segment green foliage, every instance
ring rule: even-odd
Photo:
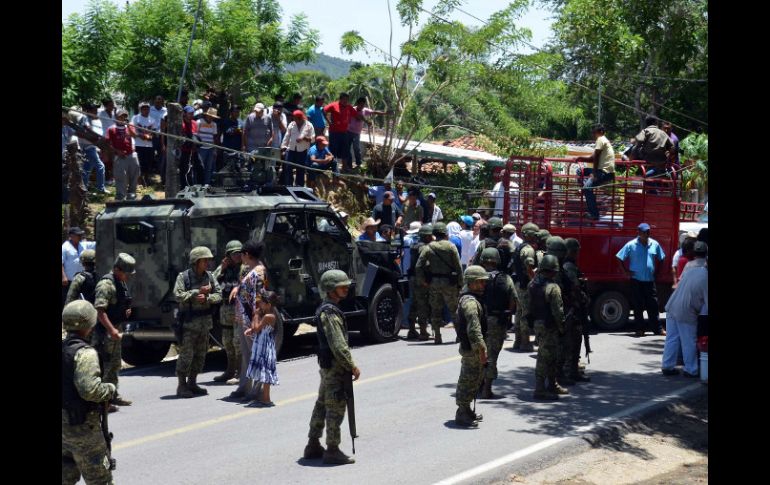
[[[686,190],[697,188],[708,192],[708,138],[706,134],[697,134],[693,133],[680,141],[680,147],[683,152],[682,154],[683,166],[688,169],[684,171],[682,176],[684,187]]]

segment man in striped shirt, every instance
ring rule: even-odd
[[[209,108],[204,114],[203,118],[197,121],[198,125],[197,138],[201,141],[206,143],[219,145],[219,139],[220,135],[217,124],[213,119],[220,119],[217,115],[217,110],[213,108]],[[215,166],[217,149],[206,145],[199,145],[198,154],[203,173],[196,179],[203,180],[203,184],[210,184],[212,179]]]

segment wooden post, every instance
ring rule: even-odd
[[[69,211],[69,227],[84,227],[87,215],[87,191],[84,185],[82,174],[83,174],[82,165],[78,152],[78,146],[76,142],[71,142],[66,147],[66,158],[68,171]]]
[[[179,190],[178,160],[175,155],[177,147],[181,145],[176,138],[166,137],[166,160],[165,191],[165,198],[175,198]],[[181,136],[182,132],[182,108],[180,104],[176,103],[169,103],[167,106],[168,111],[167,116],[166,129],[166,133],[173,135]]]

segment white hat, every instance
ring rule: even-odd
[[[432,192],[428,194],[428,197],[431,198],[435,199],[437,198],[435,193]]]
[[[419,221],[412,221],[409,226],[409,230],[406,231],[407,234],[414,234],[418,232],[422,225]]]
[[[254,106],[254,110],[256,111],[259,110],[263,110],[265,109],[265,105],[262,103],[258,103]]]

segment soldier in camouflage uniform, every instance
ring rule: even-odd
[[[528,319],[529,295],[527,290],[528,284],[534,276],[534,271],[538,262],[536,255],[538,226],[533,223],[523,224],[522,231],[524,242],[517,247],[513,254],[513,267],[516,273],[514,288],[516,292],[517,304],[515,323],[514,327],[515,337],[513,349],[528,352],[534,351],[530,339],[530,335],[533,325]]]
[[[423,285],[419,284],[416,275],[416,266],[423,248],[433,241],[433,230],[431,224],[423,224],[420,228],[418,233],[420,240],[410,247],[411,254],[410,267],[408,272],[410,288],[412,295],[412,301],[409,312],[409,322],[410,326],[407,338],[409,340],[418,339],[424,341],[430,338],[427,330],[427,326],[430,320],[429,289]],[[415,326],[417,320],[419,320],[420,332],[418,336]]]
[[[575,317],[574,312],[568,311],[572,308],[573,302],[573,296],[574,288],[571,281],[567,277],[564,272],[563,264],[567,252],[567,248],[563,238],[556,236],[550,236],[546,241],[546,255],[551,255],[557,258],[560,269],[554,278],[554,282],[559,285],[562,296],[563,306],[565,313],[565,333],[559,337],[559,342],[557,354],[557,379],[560,384],[567,385],[573,385],[574,381],[570,379],[563,372],[564,362],[567,343],[567,334],[575,323]]]
[[[496,248],[487,248],[482,252],[481,259],[482,265],[489,274],[490,279],[486,286],[484,300],[487,317],[486,344],[489,363],[485,372],[481,396],[485,399],[496,398],[491,389],[492,381],[497,378],[497,360],[505,339],[510,318],[516,304],[514,285],[512,279],[505,273],[499,270],[500,256]]]
[[[321,378],[318,396],[311,417],[307,444],[303,455],[305,459],[323,458],[323,463],[334,464],[345,464],[354,463],[354,459],[344,454],[339,448],[341,437],[340,429],[346,409],[345,380],[357,380],[360,376],[360,371],[354,363],[348,344],[348,335],[345,317],[338,304],[347,297],[351,282],[346,273],[340,270],[328,270],[320,278],[320,289],[326,296],[316,312],[316,323],[318,343],[318,357]],[[323,448],[319,441],[326,426],[326,439],[327,449]]]
[[[540,229],[537,233],[538,250],[536,252],[537,260],[540,261],[545,254],[547,246],[547,239],[551,236],[550,232],[544,229]]]
[[[77,300],[66,305],[62,313],[62,323],[68,334],[62,344],[62,484],[76,484],[82,477],[86,484],[113,484],[107,447],[101,427],[99,405],[108,401],[116,394],[116,385],[102,381],[99,358],[95,349],[88,344],[89,337],[97,321],[97,311],[89,301]]]
[[[234,333],[240,329],[240,323],[236,317],[235,297],[231,298],[232,289],[239,285],[240,281],[239,277],[241,265],[241,256],[242,242],[233,240],[226,244],[225,256],[220,264],[212,274],[222,288],[222,304],[220,308],[220,324],[222,328],[222,339],[227,357],[227,368],[224,373],[212,379],[216,382],[226,382],[235,376],[240,371],[241,357],[239,336]]]
[[[590,378],[584,375],[579,368],[580,353],[583,330],[583,323],[590,309],[590,297],[584,289],[583,284],[584,279],[577,265],[580,246],[579,241],[574,238],[569,238],[564,241],[567,251],[563,266],[563,272],[572,284],[573,291],[572,306],[574,316],[572,326],[568,324],[566,328],[566,340],[563,373],[572,380],[578,382],[589,382]]]
[[[197,385],[197,376],[203,369],[208,348],[209,332],[213,326],[212,306],[221,303],[222,299],[221,289],[215,277],[206,269],[214,254],[206,247],[198,246],[190,251],[190,269],[180,272],[176,280],[173,292],[179,307],[177,317],[182,324],[182,338],[178,346],[179,354],[176,367],[176,374],[178,378],[177,397],[190,398],[194,395],[206,395],[208,391]]]
[[[92,335],[92,343],[102,359],[102,377],[103,381],[114,384],[118,389],[118,376],[122,363],[122,347],[121,343],[123,324],[131,315],[131,299],[126,283],[131,275],[135,273],[136,260],[127,253],[120,253],[114,263],[112,271],[99,280],[95,289],[95,301],[94,305],[98,313],[98,323]],[[118,411],[115,406],[130,406],[132,402],[121,397],[116,390],[115,395],[111,402],[110,412]]]
[[[434,334],[434,344],[442,344],[440,329],[443,323],[443,309],[446,304],[452,314],[456,313],[459,289],[463,286],[463,276],[459,255],[456,248],[448,239],[448,233],[445,223],[437,222],[433,227],[433,235],[437,239],[429,244],[422,250],[416,266],[417,284],[429,289],[429,302],[431,310],[431,323]]]
[[[82,298],[93,304],[95,297],[95,290],[97,279],[95,271],[95,251],[92,249],[87,249],[82,252],[80,256],[80,261],[85,270],[76,274],[70,284],[65,300],[65,305],[71,302]],[[66,339],[66,332],[62,326],[62,340]]]
[[[558,258],[547,254],[540,263],[535,278],[530,282],[528,290],[530,297],[530,317],[534,321],[536,331],[540,337],[540,344],[538,350],[536,368],[536,382],[534,394],[534,399],[556,400],[559,394],[568,394],[567,390],[561,387],[556,381],[557,369],[557,357],[560,334],[564,334],[564,315],[560,287],[553,281],[559,270]],[[547,378],[549,382],[549,387],[544,386]]]
[[[489,275],[485,269],[479,266],[471,265],[465,271],[466,286],[462,287],[462,294],[459,300],[456,321],[456,329],[460,345],[458,350],[461,356],[461,369],[456,390],[456,403],[458,407],[455,418],[455,423],[460,426],[467,427],[476,427],[484,417],[470,409],[470,405],[479,389],[479,385],[482,380],[484,367],[487,363],[487,349],[484,339],[484,331],[487,327],[485,309],[482,301],[486,285],[489,279]]]
[[[493,217],[489,219],[487,226],[490,233],[481,241],[473,258],[471,264],[481,265],[481,254],[484,249],[491,248],[496,248],[500,255],[501,260],[498,266],[499,270],[508,274],[512,255],[514,250],[513,245],[509,238],[503,231],[502,219],[498,217]]]

